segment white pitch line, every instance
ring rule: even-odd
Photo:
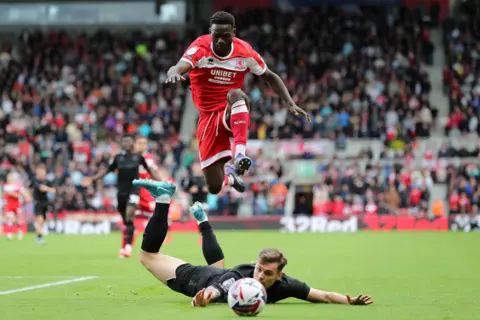
[[[90,277],[85,277],[77,278],[49,283],[47,283],[39,285],[26,287],[7,291],[0,292],[0,295],[7,295],[15,293],[28,291],[45,288],[73,283],[78,282],[90,280],[98,278],[98,276],[88,276]]]
[[[62,276],[56,275],[58,276],[0,276],[0,279],[66,279],[66,280],[79,277],[80,276]]]

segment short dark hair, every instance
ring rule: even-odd
[[[284,255],[283,253],[276,249],[272,248],[266,248],[261,251],[258,257],[259,261],[262,263],[276,263],[278,268],[278,270],[280,273],[287,264],[287,259]]]
[[[210,21],[210,27],[214,24],[218,24],[231,25],[234,29],[235,27],[235,19],[232,14],[229,13],[224,11],[217,11],[211,16]]]

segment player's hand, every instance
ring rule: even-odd
[[[43,192],[48,192],[49,188],[45,185],[41,184],[43,185],[39,185],[39,190]]]
[[[294,113],[295,116],[301,116],[305,118],[306,118],[307,122],[310,123],[311,123],[311,119],[309,114],[304,110],[296,105],[297,104],[291,103],[293,104],[290,104],[289,108],[292,113]]]
[[[174,74],[170,76],[165,80],[165,83],[174,83],[187,80],[182,75],[178,74]]]
[[[209,304],[212,299],[212,292],[206,292],[206,289],[204,288],[198,292],[192,300],[192,306],[195,307],[205,307]]]
[[[346,296],[349,304],[352,305],[368,305],[373,303],[373,301],[370,296],[361,294],[356,297],[354,297],[352,298],[348,293]]]

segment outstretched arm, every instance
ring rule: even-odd
[[[353,298],[349,295],[344,295],[339,293],[333,292],[324,291],[312,288],[311,288],[306,300],[313,303],[324,303],[339,304],[362,305],[368,305],[374,303],[370,296],[361,294]]]
[[[281,78],[277,74],[273,72],[267,67],[265,71],[260,77],[270,88],[274,90],[277,95],[286,103],[291,112],[292,112],[296,115],[300,115],[306,118],[308,122],[312,122],[311,121],[309,114],[299,107],[296,104],[293,100],[289,92]]]
[[[194,307],[206,307],[209,303],[214,301],[220,297],[222,293],[218,289],[213,286],[209,286],[209,287],[203,289],[198,292],[192,300],[191,305]]]
[[[177,64],[169,69],[167,73],[167,78],[165,82],[166,83],[174,83],[178,81],[183,81],[186,79],[182,76],[193,68],[193,64],[188,60],[185,58],[180,59]]]

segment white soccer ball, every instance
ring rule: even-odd
[[[263,285],[258,281],[252,278],[243,278],[236,281],[230,288],[228,294],[228,303],[230,308],[239,316],[256,316],[264,309],[267,299],[266,291]]]

